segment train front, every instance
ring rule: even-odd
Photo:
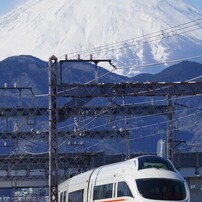
[[[190,202],[190,195],[188,187],[186,182],[179,172],[175,169],[171,162],[166,159],[156,156],[143,156],[136,159],[135,163],[136,165],[138,176],[135,181],[138,201],[145,202],[155,202],[159,201],[172,202]]]

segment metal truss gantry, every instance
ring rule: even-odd
[[[59,93],[56,95],[64,97],[81,98],[88,97],[92,98],[97,97],[106,97],[129,96],[181,96],[196,95],[200,95],[202,91],[201,89],[202,85],[202,82],[175,82],[171,83],[167,82],[145,82],[141,83],[137,82],[135,83],[109,83],[87,84],[61,84],[59,87],[58,85]]]
[[[72,108],[72,106],[66,105],[64,107],[60,108],[58,108],[58,120],[60,121],[64,121],[71,116],[76,115],[90,116],[101,115],[116,115],[114,114],[121,115],[121,114],[128,115],[143,115],[156,114],[154,113],[161,114],[166,114],[168,111],[168,106],[166,105],[137,105],[115,106],[109,106],[87,107],[83,107],[79,106],[75,108]],[[29,107],[7,108],[3,107],[5,108],[0,108],[0,118],[19,117],[43,117],[41,116],[47,117],[48,115],[48,108],[35,108]]]
[[[4,155],[0,155],[0,162],[1,168],[0,166],[1,173],[0,180],[4,183],[0,183],[0,189],[3,188],[20,187],[24,188],[35,187],[48,187],[48,182],[49,170],[47,169],[49,165],[49,154],[40,154],[36,155],[28,154],[23,154],[21,155],[10,155],[12,156]],[[58,153],[58,178],[59,182],[65,180],[69,176],[74,175],[79,170],[74,168],[79,168],[83,171],[88,170],[92,168],[92,160],[96,155],[92,153],[88,152],[84,153],[63,153]]]

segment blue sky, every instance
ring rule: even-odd
[[[0,0],[0,15],[6,14],[8,12],[15,8],[19,5],[24,3],[25,2],[29,0]],[[184,0],[187,2],[191,4],[195,7],[201,10],[202,10],[202,0]],[[148,1],[150,0],[146,0]]]
[[[17,7],[17,6],[22,4],[28,0],[0,0],[0,15],[6,14],[8,12],[12,10]]]
[[[186,2],[201,10],[202,10],[202,0],[185,0]]]

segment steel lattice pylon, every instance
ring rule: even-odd
[[[52,202],[57,202],[58,200],[58,146],[57,121],[58,117],[57,110],[57,58],[53,55],[49,60],[49,67],[48,71],[49,75],[49,201]]]

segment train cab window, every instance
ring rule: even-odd
[[[127,183],[123,181],[124,182],[119,182],[118,185],[117,193],[117,197],[128,196],[129,197],[133,197],[133,196],[130,189],[127,184]]]
[[[96,200],[108,198],[112,198],[112,194],[113,184],[111,183],[112,184],[107,184],[103,185],[95,186],[93,192],[93,200]]]
[[[169,170],[174,172],[175,171],[171,163],[167,160],[163,158],[156,156],[142,156],[144,157],[139,157],[138,160],[138,170],[150,168],[154,168],[161,169]]]
[[[72,192],[70,192],[68,196],[68,202],[83,202],[83,198],[84,190],[82,189],[83,190],[79,190]]]
[[[183,181],[182,181],[167,179],[149,178],[151,179],[140,179],[136,180],[137,187],[139,192],[142,196],[143,197],[148,199],[166,201],[181,201],[185,199],[186,197],[186,191],[185,186]]]

